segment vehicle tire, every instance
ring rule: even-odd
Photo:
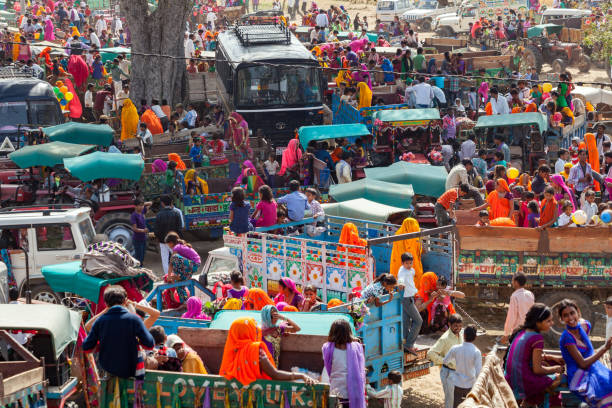
[[[550,307],[552,311],[554,323],[550,331],[547,332],[545,336],[548,341],[557,345],[560,337],[565,328],[565,327],[560,321],[558,313],[558,303],[564,299],[570,299],[576,303],[580,310],[582,317],[590,322],[594,327],[595,323],[596,317],[591,298],[584,293],[578,290],[574,291],[550,291],[539,296],[536,300],[538,302],[543,303]]]
[[[520,72],[527,72],[531,67],[535,67],[538,73],[540,73],[542,68],[543,60],[542,55],[540,51],[537,47],[531,45],[527,45],[523,49],[520,62]]]
[[[133,253],[132,232],[130,219],[131,215],[129,213],[121,212],[113,212],[105,215],[96,222],[96,233],[101,234],[105,234],[109,240],[119,243],[127,249],[131,253]]]
[[[35,300],[50,303],[57,304],[61,304],[61,297],[56,293],[45,283],[42,283],[31,286],[31,292],[32,300]],[[22,291],[25,298],[25,285]]]
[[[429,19],[425,19],[420,25],[420,27],[421,31],[426,32],[428,32],[432,30],[432,21]]]
[[[565,60],[559,58],[552,61],[551,66],[554,72],[558,73],[562,73],[566,70],[567,64]]]
[[[443,38],[455,37],[455,34],[452,28],[448,26],[442,26],[436,31],[437,35]]]
[[[585,73],[589,72],[592,63],[590,57],[587,56],[583,54],[579,60],[578,63],[578,67],[579,71]]]

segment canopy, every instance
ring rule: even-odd
[[[427,164],[412,163],[404,161],[400,161],[386,167],[365,168],[366,178],[380,180],[392,183],[407,185],[412,185],[415,194],[438,197],[444,193],[446,180],[448,174],[446,170],[443,166],[434,166]]]
[[[111,178],[135,180],[139,180],[144,170],[144,162],[140,154],[133,154],[111,153],[98,151],[90,154],[78,157],[64,159],[64,166],[72,175],[83,181],[89,181],[102,178]]]
[[[424,109],[408,109],[386,110],[381,110],[374,113],[373,116],[373,120],[379,120],[383,122],[398,122],[419,121],[440,120],[440,114],[438,109],[434,108],[426,108]]]
[[[383,223],[387,222],[396,215],[401,215],[405,217],[409,216],[412,212],[411,210],[391,206],[379,203],[363,198],[359,198],[335,203],[321,204],[327,216],[328,215]]]
[[[25,168],[37,166],[47,166],[51,167],[63,163],[63,159],[78,156],[94,149],[94,145],[81,145],[56,141],[50,143],[26,146],[8,155],[11,160],[21,168]]]
[[[360,180],[348,183],[330,185],[329,195],[339,202],[362,198],[378,203],[400,208],[409,208],[414,194],[412,186],[410,185],[391,183],[379,180],[365,178]]]
[[[537,25],[532,27],[527,30],[527,34],[528,38],[536,37],[541,35],[545,28],[548,35],[553,34],[558,34],[562,32],[563,26],[549,23],[550,24],[545,24]]]
[[[45,303],[46,304],[10,304],[0,305],[0,329],[31,330],[44,330],[50,333],[55,353],[55,357],[57,360],[67,346],[76,341],[81,321],[81,316],[78,312],[72,311],[64,306],[60,305]]]
[[[121,47],[111,47],[105,48],[100,49],[100,53],[103,64],[107,62],[107,61],[111,61],[115,58],[121,54],[125,53],[128,58],[131,56],[131,48]]]
[[[44,128],[43,131],[48,136],[51,141],[60,141],[69,143],[108,146],[110,145],[113,139],[114,131],[109,125],[103,124],[90,124],[75,122],[67,122],[62,124]]]
[[[68,292],[76,294],[89,300],[97,304],[99,301],[100,290],[105,286],[124,280],[131,279],[131,277],[126,277],[111,279],[104,279],[88,275],[81,271],[81,263],[80,261],[44,266],[41,271],[46,281],[54,292]]]
[[[316,141],[340,138],[344,138],[369,135],[371,134],[365,124],[358,124],[353,124],[322,125],[318,126],[303,126],[298,129],[298,133],[300,142],[305,149],[311,141]]]
[[[327,313],[315,312],[290,312],[286,313],[280,312],[280,314],[285,316],[294,321],[300,328],[299,334],[328,336],[332,323],[338,319],[345,319],[354,331],[354,325],[353,320],[348,313],[335,313],[331,312]],[[221,310],[215,314],[214,320],[209,324],[211,329],[229,330],[232,323],[239,317],[251,317],[261,324],[261,311],[231,310]]]
[[[484,128],[509,127],[531,125],[537,125],[541,134],[548,130],[548,124],[546,116],[544,114],[537,112],[530,112],[528,113],[521,113],[497,115],[480,116],[474,128],[475,129]]]
[[[582,96],[595,107],[597,104],[602,103],[612,106],[612,91],[604,89],[584,86],[575,86],[575,88],[572,92],[572,95],[580,95]]]

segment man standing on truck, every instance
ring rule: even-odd
[[[454,205],[458,199],[465,196],[470,190],[469,186],[461,183],[459,187],[450,189],[440,196],[435,205],[434,209],[438,227],[449,225],[453,222],[454,216]]]
[[[524,288],[527,281],[525,273],[517,273],[512,280],[512,286],[515,290],[511,296],[504,328],[504,335],[500,341],[503,344],[507,344],[509,338],[512,334],[514,330],[522,325],[525,319],[526,314],[534,303],[534,294],[530,291]]]
[[[182,220],[179,214],[172,209],[172,200],[170,196],[166,195],[161,197],[162,210],[157,215],[155,219],[154,229],[155,235],[159,242],[162,265],[164,274],[168,274],[168,269],[169,259],[171,255],[171,250],[165,242],[165,239],[168,233],[172,231],[176,232],[180,234],[182,229]]]
[[[449,316],[449,328],[436,342],[427,352],[427,358],[435,365],[440,366],[440,376],[444,394],[445,408],[452,408],[453,404],[453,396],[454,388],[449,380],[450,373],[455,370],[455,362],[450,362],[447,364],[443,364],[444,358],[453,346],[462,344],[462,317],[456,313]]]

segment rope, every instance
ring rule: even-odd
[[[469,318],[478,328],[480,332],[479,335],[484,335],[487,331],[484,327],[469,314],[461,307],[456,303],[455,302],[454,307]]]

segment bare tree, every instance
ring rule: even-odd
[[[149,101],[153,99],[167,99],[171,105],[182,102],[184,98],[186,89],[186,62],[184,58],[184,34],[186,30],[186,22],[193,6],[193,0],[158,0],[157,7],[153,12],[149,11],[148,0],[120,0],[121,13],[125,16],[131,35],[132,62],[130,74],[131,78],[130,97],[138,105],[141,99]],[[155,54],[150,56],[140,54]]]

